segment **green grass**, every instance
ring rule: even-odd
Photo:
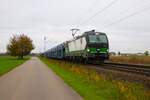
[[[145,91],[143,87],[141,85],[126,83],[118,81],[113,81],[115,80],[105,78],[101,75],[92,70],[93,71],[84,68],[78,64],[67,63],[62,61],[51,60],[44,58],[40,57],[41,60],[46,64],[58,75],[69,85],[76,91],[86,100],[150,100],[150,97],[149,92]]]
[[[17,66],[20,65],[25,62],[25,61],[29,59],[29,57],[25,57],[25,58],[21,60],[22,59],[18,59],[14,57],[8,56],[0,56],[0,76],[8,72]]]

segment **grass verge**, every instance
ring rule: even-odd
[[[8,56],[0,56],[0,76],[8,72],[17,66],[22,64],[23,63],[30,58],[28,57],[30,56],[23,58],[25,59],[18,59],[14,57]]]
[[[150,100],[150,93],[144,89],[141,85],[137,84],[130,83],[118,81],[112,80],[112,79],[102,75],[93,70],[88,70],[90,69],[85,68],[81,65],[77,64],[74,64],[66,62],[55,60],[48,60],[50,59],[40,57],[41,60],[46,64],[58,75],[69,85],[76,91],[86,100]]]

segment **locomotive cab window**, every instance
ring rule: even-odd
[[[107,43],[107,39],[106,35],[102,34],[100,35],[89,35],[89,42],[92,43]]]

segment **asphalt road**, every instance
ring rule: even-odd
[[[33,58],[26,62],[22,65],[16,68],[10,72],[1,77],[0,78],[0,100],[82,100],[82,96],[81,98],[74,90],[64,83],[65,82],[61,79],[36,57],[33,57]]]

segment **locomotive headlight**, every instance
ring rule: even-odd
[[[97,49],[97,51],[100,51],[100,49]]]
[[[90,52],[90,50],[91,49],[87,48],[87,52]]]

